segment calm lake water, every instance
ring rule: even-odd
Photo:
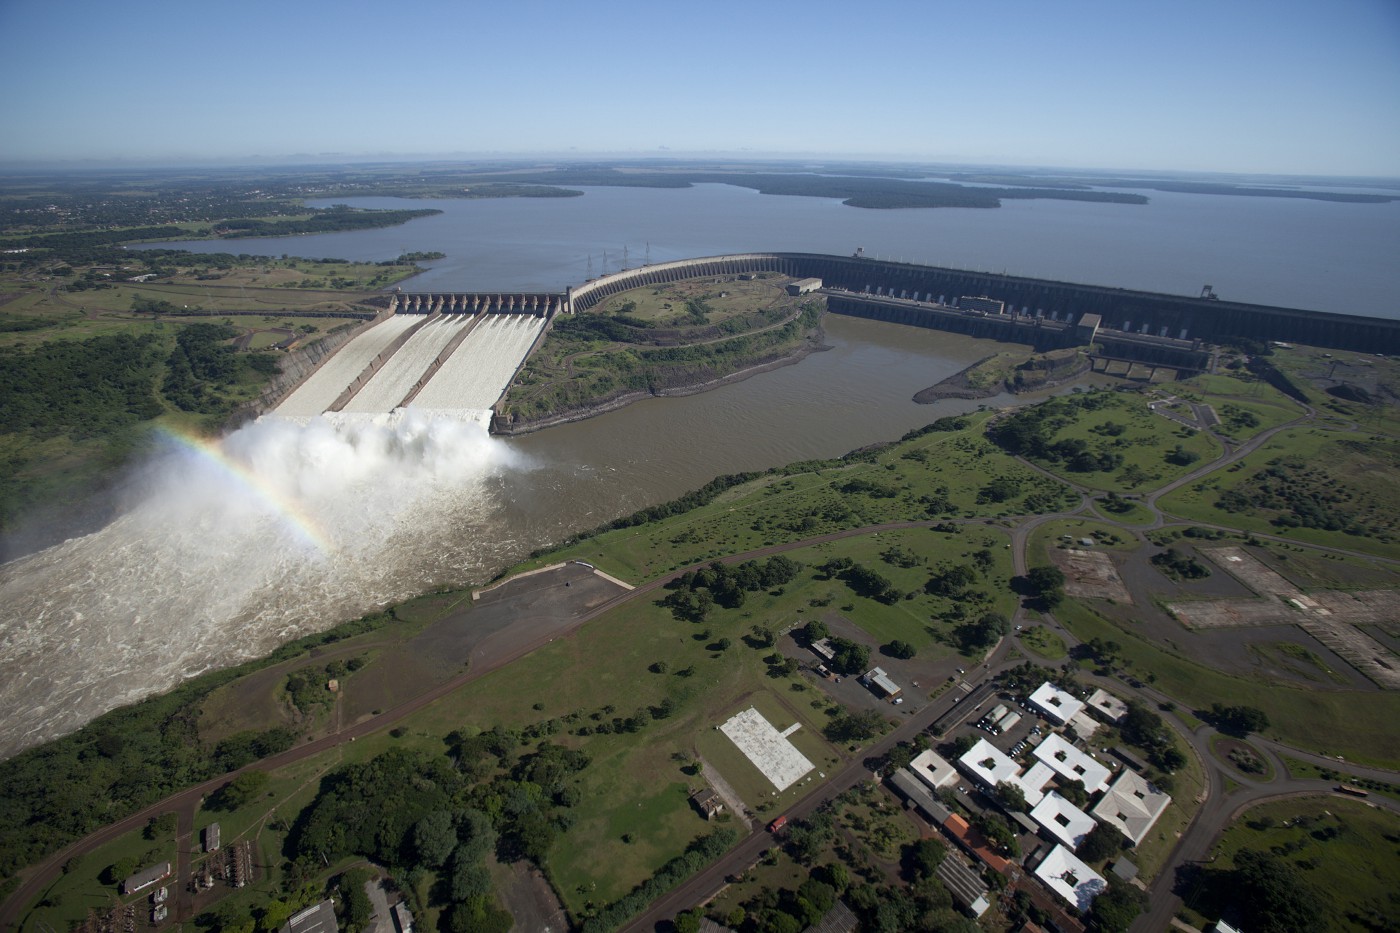
[[[1196,294],[1208,283],[1225,299],[1327,311],[1400,318],[1400,203],[1348,204],[1290,199],[1145,192],[1151,203],[1134,205],[1045,200],[1008,201],[999,209],[868,210],[848,207],[833,199],[765,195],[735,186],[709,184],[687,189],[585,188],[583,197],[546,199],[422,200],[363,198],[311,203],[321,206],[344,202],[359,207],[439,208],[445,213],[388,229],[295,237],[169,244],[196,251],[225,251],[382,261],[409,251],[440,251],[448,254],[407,287],[428,290],[558,290],[586,279],[591,255],[594,274],[618,270],[626,247],[630,267],[652,262],[745,251],[809,251],[847,255],[859,247],[881,258],[1176,294]]]

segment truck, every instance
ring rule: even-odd
[[[772,821],[768,826],[769,833],[778,834],[783,830],[787,822],[786,815],[781,815]]]

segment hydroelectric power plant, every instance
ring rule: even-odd
[[[380,418],[411,405],[422,412],[495,425],[493,409],[520,367],[543,338],[555,313],[579,313],[624,290],[691,278],[737,276],[774,272],[820,284],[830,312],[1023,344],[1045,350],[1093,344],[1097,358],[1193,372],[1210,368],[1210,343],[1234,338],[1289,341],[1330,348],[1400,353],[1400,321],[1223,301],[1206,285],[1199,296],[1179,296],[876,260],[858,252],[850,257],[793,253],[750,253],[667,262],[609,274],[559,293],[393,293],[385,314],[317,366],[309,377],[274,406],[275,415],[302,420],[323,414],[334,423],[357,418]]]

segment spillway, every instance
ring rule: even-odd
[[[370,327],[347,343],[283,401],[275,410],[276,414],[288,417],[314,417],[327,410],[354,379],[390,344],[414,325],[422,322],[423,318],[417,315],[395,315],[376,325]]]
[[[479,324],[432,377],[412,402],[412,407],[428,410],[467,410],[480,412],[489,410],[504,392],[517,369],[546,324],[546,318],[531,315],[492,314]]]
[[[431,321],[412,336],[345,406],[343,411],[348,413],[375,414],[391,412],[398,407],[442,351],[465,329],[477,320],[471,316],[451,315]]]

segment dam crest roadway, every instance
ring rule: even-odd
[[[1286,341],[1359,352],[1400,353],[1400,320],[1224,301],[1205,286],[1200,296],[1180,296],[871,259],[858,252],[853,256],[794,253],[751,253],[673,261],[612,273],[556,293],[389,293],[386,310],[319,362],[271,408],[274,416],[303,421],[323,415],[332,421],[388,420],[410,405],[429,416],[474,421],[490,427],[497,404],[521,367],[543,340],[555,315],[585,312],[607,298],[629,289],[695,278],[729,278],[773,272],[796,279],[819,279],[830,312],[1031,345],[1039,351],[1090,344],[1101,357],[1197,371],[1210,368],[1208,343],[1233,338]]]

